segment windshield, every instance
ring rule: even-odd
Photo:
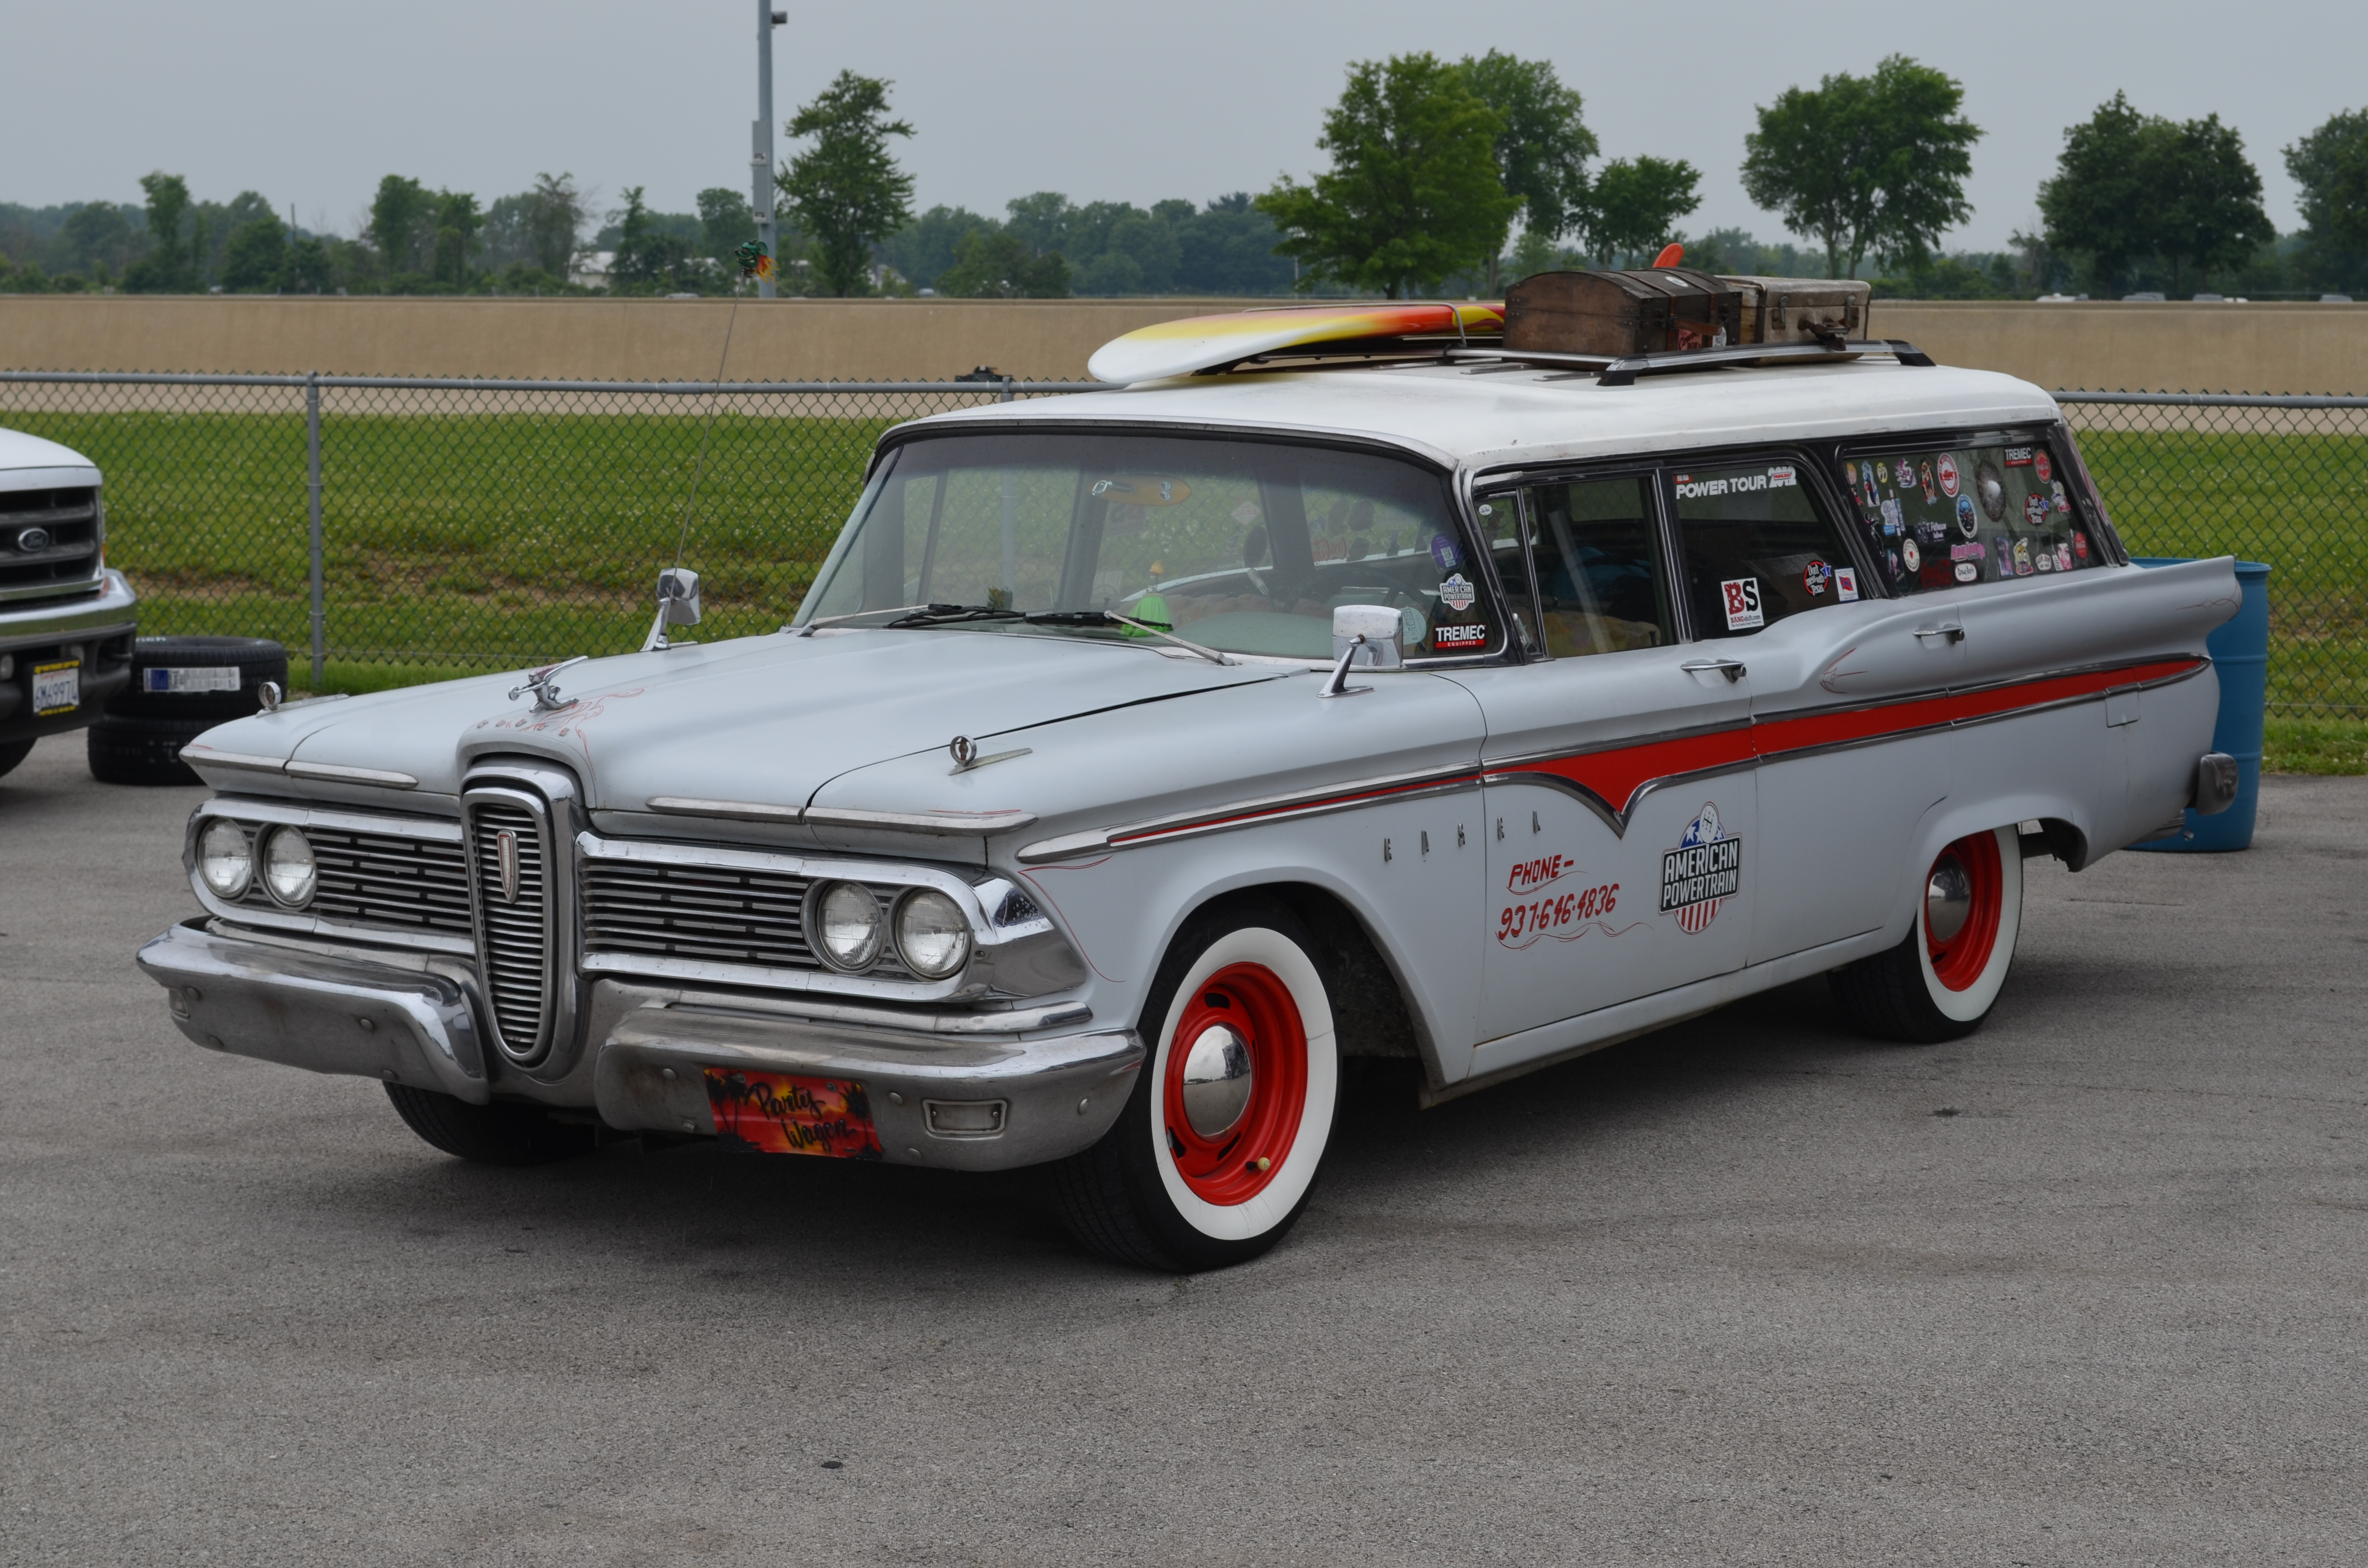
[[[986,629],[1034,630],[1021,616],[1053,616],[1095,636],[1143,636],[1101,617],[1119,616],[1228,653],[1328,659],[1334,606],[1366,603],[1399,608],[1408,654],[1486,653],[1493,638],[1442,476],[1406,461],[1373,454],[1248,441],[1065,430],[952,435],[911,440],[887,455],[799,613],[798,623],[908,606],[985,612],[952,624]]]

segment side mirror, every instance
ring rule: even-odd
[[[1349,667],[1360,669],[1396,669],[1404,666],[1404,621],[1400,610],[1384,606],[1349,605],[1336,607],[1333,613],[1333,657],[1349,659]]]
[[[658,577],[656,614],[642,651],[661,651],[669,646],[666,627],[697,625],[700,619],[700,599],[699,574],[688,568],[675,567],[662,570]]]

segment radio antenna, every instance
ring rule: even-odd
[[[740,298],[735,291],[702,426],[700,442],[678,537],[676,567],[680,568],[687,547],[687,541],[709,448],[712,424],[718,405]],[[737,247],[734,254],[743,281],[752,277],[768,280],[774,276],[774,264],[762,242],[754,239]]]

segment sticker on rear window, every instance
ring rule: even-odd
[[[1487,628],[1483,624],[1442,624],[1434,628],[1432,641],[1435,648],[1461,648],[1485,644],[1488,639]]]
[[[1759,585],[1755,576],[1723,581],[1720,585],[1726,627],[1729,631],[1762,628],[1765,623]]]
[[[1859,597],[1853,568],[1835,568],[1832,578],[1838,601],[1846,602],[1856,601]]]

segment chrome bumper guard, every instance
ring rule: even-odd
[[[965,1170],[1005,1169],[1042,1163],[1086,1149],[1107,1132],[1125,1103],[1145,1053],[1131,1031],[1109,1029],[994,1039],[794,1016],[769,1000],[742,1009],[725,996],[689,997],[601,980],[589,999],[592,1109],[617,1130],[712,1135],[717,1131],[705,1069],[861,1081],[887,1162]],[[492,1096],[477,998],[449,975],[224,934],[199,919],[171,927],[140,950],[139,966],[165,989],[173,1021],[191,1040],[209,1049],[328,1073],[382,1078],[484,1104]],[[521,1097],[551,1105],[556,1085],[537,1084]]]
[[[478,1105],[490,1099],[483,1047],[469,1000],[462,988],[446,976],[245,941],[208,931],[202,920],[174,926],[146,944],[136,957],[141,969],[166,990],[169,1013],[181,1031],[199,1046],[324,1073],[370,1076],[446,1093]]]

